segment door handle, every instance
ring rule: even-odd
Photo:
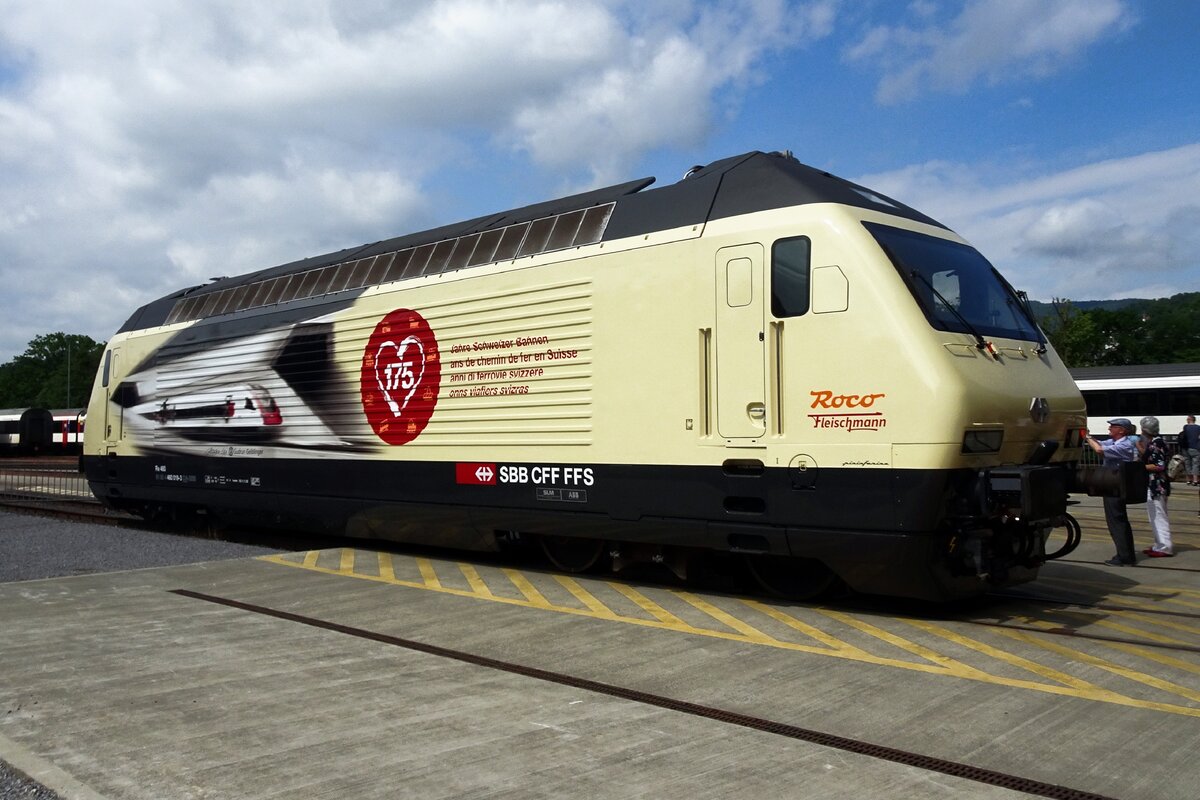
[[[749,417],[755,420],[764,420],[766,415],[765,403],[759,402],[754,402],[747,405],[747,413]]]

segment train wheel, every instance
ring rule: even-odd
[[[814,559],[761,555],[746,555],[746,563],[754,579],[764,591],[775,597],[792,600],[809,600],[817,597],[831,588],[837,580],[836,575],[820,561]]]
[[[580,573],[588,571],[597,565],[604,553],[604,542],[600,540],[549,535],[539,536],[539,543],[548,560],[558,569],[570,573]]]

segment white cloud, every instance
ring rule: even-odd
[[[442,222],[439,200],[464,187],[472,164],[507,160],[515,171],[542,171],[554,190],[627,178],[633,162],[653,148],[699,142],[710,129],[717,93],[752,84],[763,55],[830,34],[836,1],[735,0],[644,3],[639,0],[442,0],[427,3],[345,0],[162,2],[63,0],[50,4],[0,0],[0,257],[0,281],[27,286],[19,301],[0,297],[0,361],[6,360],[36,334],[62,328],[105,338],[140,303],[209,276],[237,273]]]
[[[1134,24],[1134,17],[1123,0],[969,0],[956,17],[943,26],[930,22],[934,14],[926,3],[914,5],[913,12],[923,27],[896,26],[874,26],[863,34],[861,40],[844,51],[847,61],[873,64],[883,71],[875,97],[883,105],[908,101],[926,91],[963,92],[980,80],[992,84],[1053,74],[1076,59],[1087,47]]]
[[[558,168],[584,164],[590,184],[602,184],[626,177],[628,167],[641,152],[666,145],[695,146],[712,125],[714,94],[725,85],[756,80],[755,63],[766,52],[791,46],[793,42],[819,39],[832,33],[835,4],[830,0],[796,8],[770,0],[754,0],[750,2],[698,4],[692,20],[679,17],[686,4],[666,4],[656,18],[649,3],[642,10],[644,25],[658,33],[654,38],[631,37],[627,54],[598,72],[585,72],[565,84],[560,92],[552,96],[532,95],[516,114],[512,134],[538,164]]]
[[[1037,300],[1058,297],[1089,299],[1133,296],[1154,297],[1196,290],[1200,279],[1200,143],[1168,150],[1109,160],[1055,173],[1013,178],[1010,172],[938,162],[861,178],[862,182],[925,211],[971,241],[1017,286],[1027,289]]]

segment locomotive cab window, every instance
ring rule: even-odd
[[[775,241],[772,247],[771,276],[771,302],[773,315],[778,318],[804,315],[809,310],[811,266],[811,243],[807,236]]]
[[[979,252],[970,246],[908,230],[871,222],[863,222],[900,274],[931,325],[938,330],[1033,341],[1039,341],[1038,329],[1014,291]]]

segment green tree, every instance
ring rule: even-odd
[[[57,332],[36,337],[30,341],[25,352],[0,367],[0,407],[10,408],[35,406],[49,408],[72,408],[86,406],[105,345],[85,335]]]
[[[1042,324],[1047,336],[1060,356],[1069,367],[1094,366],[1095,355],[1101,348],[1101,335],[1089,313],[1078,310],[1068,299],[1055,298],[1053,302],[1053,314],[1043,319]]]
[[[1188,293],[1157,300],[1131,300],[1115,306],[1113,302],[1074,302],[1055,297],[1051,313],[1043,317],[1042,326],[1055,348],[1069,367],[1108,366],[1200,362],[1200,293]]]
[[[1147,333],[1147,352],[1143,355],[1142,363],[1189,363],[1200,362],[1200,293],[1185,293],[1169,298],[1148,302],[1144,310]]]
[[[1100,348],[1095,355],[1094,366],[1120,366],[1132,364],[1153,363],[1148,360],[1147,333],[1143,313],[1134,306],[1116,310],[1097,309],[1088,313],[1099,332]]]

